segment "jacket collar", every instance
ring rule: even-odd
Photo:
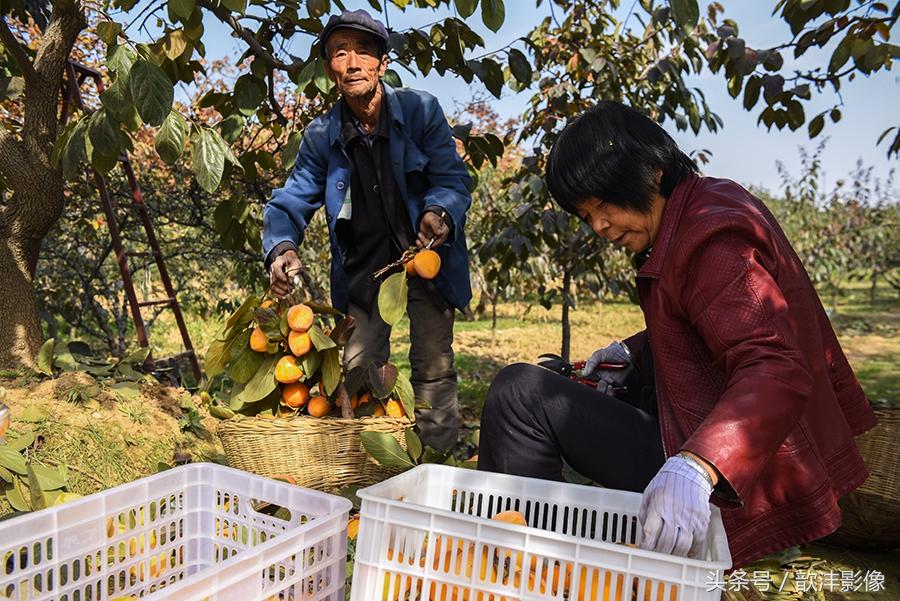
[[[657,238],[652,246],[652,251],[649,258],[638,271],[637,276],[642,277],[659,278],[663,270],[663,265],[687,202],[701,178],[695,174],[691,174],[675,187],[666,201]]]
[[[342,128],[342,118],[341,113],[344,102],[342,97],[332,108],[328,114],[329,145],[332,146],[340,141]],[[400,127],[404,124],[404,119],[401,105],[398,97],[396,91],[386,83],[381,83],[385,99],[388,103],[389,115],[391,120]]]

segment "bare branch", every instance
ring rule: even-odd
[[[281,126],[286,126],[288,123],[288,119],[284,116],[279,103],[275,96],[275,90],[274,71],[270,69],[268,72],[269,103],[273,111],[277,116],[278,122]]]
[[[245,42],[256,57],[264,61],[270,69],[275,69],[292,72],[304,66],[304,61],[297,59],[290,63],[286,63],[276,57],[260,43],[253,32],[243,27],[236,17],[232,15],[230,10],[223,6],[214,4],[206,0],[199,0],[197,4],[213,13],[218,19],[227,25]]]

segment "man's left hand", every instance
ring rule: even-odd
[[[428,211],[423,214],[420,222],[418,236],[416,243],[417,247],[422,248],[426,247],[433,237],[434,241],[431,246],[432,249],[436,248],[446,241],[450,233],[450,229],[440,214],[432,211]]]

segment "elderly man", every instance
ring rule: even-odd
[[[432,409],[416,412],[422,442],[440,450],[450,450],[458,438],[457,382],[452,347],[454,308],[465,308],[471,297],[467,250],[464,232],[466,213],[471,203],[467,170],[456,151],[448,123],[437,100],[428,93],[409,89],[394,89],[380,81],[388,66],[386,28],[362,9],[332,16],[320,35],[320,50],[327,74],[342,95],[329,114],[317,118],[306,128],[293,171],[283,188],[276,190],[265,208],[263,245],[273,291],[280,297],[291,291],[291,274],[301,265],[296,250],[315,211],[324,204],[330,236],[332,300],[335,306],[357,319],[357,327],[345,350],[345,368],[388,360],[390,327],[381,320],[377,307],[378,282],[372,280],[373,271],[399,258],[402,250],[416,243],[420,248],[430,242],[442,259],[441,271],[435,280],[411,279],[407,309],[410,321],[412,383],[418,400],[428,402]]]

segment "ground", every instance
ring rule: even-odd
[[[48,464],[67,463],[71,490],[86,494],[154,473],[164,464],[172,464],[175,451],[188,451],[195,460],[221,460],[221,449],[211,434],[183,432],[178,420],[185,402],[200,403],[185,390],[149,383],[112,386],[84,373],[65,373],[57,379],[8,372],[0,374],[0,383],[15,417],[14,429],[40,435],[29,453],[35,460]],[[494,375],[504,366],[515,361],[534,362],[542,352],[560,353],[559,307],[548,311],[538,306],[511,303],[499,306],[497,329],[492,332],[490,319],[456,322],[455,346],[465,430],[470,437],[477,430],[482,401]],[[869,397],[875,402],[896,405],[900,400],[900,372],[893,367],[900,352],[900,312],[896,292],[883,290],[872,303],[863,289],[852,289],[840,298],[832,319],[843,346]],[[816,599],[889,601],[900,598],[900,553],[862,553],[813,544],[747,567],[748,573],[767,570],[774,574],[787,568],[799,572],[860,571],[877,570],[885,575],[886,592],[818,595],[789,592],[763,595],[767,599]],[[620,339],[642,328],[642,316],[639,308],[623,300],[609,300],[603,303],[581,304],[572,314],[572,359],[588,357],[592,351],[613,339]],[[222,324],[188,315],[189,325],[197,349],[205,349]],[[407,370],[408,328],[403,323],[394,334],[393,360]],[[153,339],[162,341],[159,357],[178,351],[178,335],[167,332]],[[206,415],[202,423],[210,433],[216,421]],[[10,509],[0,496],[0,516]],[[761,598],[729,594],[730,600]]]

